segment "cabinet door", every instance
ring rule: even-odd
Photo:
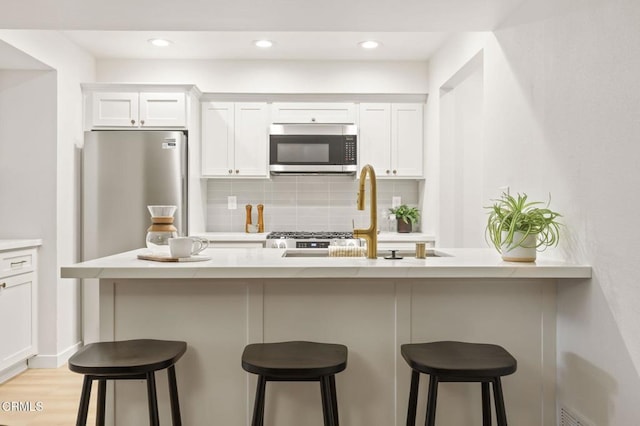
[[[139,100],[139,112],[140,126],[147,127],[186,127],[186,98],[184,93],[140,93]]]
[[[26,273],[0,279],[0,324],[4,324],[0,329],[0,372],[16,363],[23,360],[36,353],[36,346],[35,342],[36,336],[36,325],[34,307],[36,286],[34,273]]]
[[[391,162],[392,172],[395,176],[404,177],[423,177],[423,104],[392,104],[391,129]]]
[[[351,103],[274,103],[272,106],[272,123],[320,123],[351,124],[355,123],[355,104]]]
[[[96,92],[92,94],[92,122],[93,126],[104,127],[104,126],[113,127],[134,127],[138,126],[138,93],[120,92]]]
[[[227,103],[207,102],[202,104],[202,140],[201,144],[202,154],[202,174],[206,176],[229,176],[234,173],[233,156],[234,132],[234,103]]]
[[[377,176],[382,177],[391,175],[391,161],[390,157],[391,141],[391,109],[390,104],[384,103],[364,103],[359,105],[359,138],[358,142],[359,154],[359,165],[361,167],[368,163],[374,167]]]
[[[209,247],[214,248],[263,248],[265,243],[260,242],[211,242]]]
[[[234,115],[234,174],[240,176],[252,176],[267,177],[268,149],[268,111],[266,103],[236,103]]]

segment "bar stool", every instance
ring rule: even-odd
[[[111,342],[99,342],[86,345],[70,358],[68,364],[70,370],[84,375],[83,385],[77,419],[76,426],[82,426],[86,425],[91,388],[93,380],[98,380],[98,397],[96,425],[105,425],[105,414],[106,384],[107,380],[146,380],[147,384],[149,417],[151,426],[159,426],[159,419],[155,379],[155,371],[167,369],[173,426],[181,426],[181,421],[176,380],[175,364],[185,352],[187,347],[186,342],[143,339]]]
[[[335,374],[346,369],[348,348],[344,345],[296,341],[274,343],[252,344],[246,346],[242,355],[242,366],[245,371],[258,375],[258,380],[252,422],[252,426],[264,426],[265,393],[267,381],[320,381],[324,426],[339,426]]]
[[[429,343],[405,344],[401,346],[401,354],[412,369],[411,383],[407,419],[407,426],[415,426],[419,379],[420,373],[429,374],[430,378],[427,403],[426,426],[434,426],[435,422],[438,382],[481,382],[482,396],[483,426],[491,426],[491,413],[489,383],[493,385],[495,408],[498,426],[507,426],[507,421],[501,382],[500,377],[514,373],[517,368],[517,361],[510,353],[499,345],[447,341]]]

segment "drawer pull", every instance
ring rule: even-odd
[[[4,281],[3,283],[0,283],[0,288],[2,289],[6,288],[6,284],[7,285]]]
[[[10,265],[12,267],[17,266],[21,266],[28,262],[25,260],[21,260],[23,261],[11,262]]]

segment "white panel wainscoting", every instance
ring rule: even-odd
[[[402,343],[441,340],[461,340],[502,344],[518,359],[518,372],[503,379],[508,419],[519,426],[552,425],[555,405],[555,279],[484,279],[466,278],[382,279],[316,279],[101,279],[101,339],[161,338],[188,341],[187,354],[176,364],[183,423],[194,426],[245,426],[250,424],[255,388],[255,376],[245,373],[240,366],[243,347],[249,343],[295,340],[309,340],[346,344],[350,350],[347,369],[336,377],[341,424],[352,426],[400,426],[405,424],[410,372],[398,349]],[[318,383],[274,383],[267,385],[265,423],[286,426],[299,426],[302,418],[306,426],[322,426],[321,402]],[[441,385],[438,400],[438,422],[450,426],[481,426],[480,384],[446,383]],[[115,392],[116,424],[143,424],[147,419],[145,384],[141,381],[117,383]],[[157,375],[161,418],[170,418],[165,372]],[[422,376],[418,421],[423,423],[427,378]]]

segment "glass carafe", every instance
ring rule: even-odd
[[[177,237],[177,228],[173,225],[174,219],[173,215],[178,207],[171,205],[152,205],[147,207],[151,215],[152,225],[147,229],[146,246],[153,251],[167,249],[168,245],[168,239],[171,238]]]

